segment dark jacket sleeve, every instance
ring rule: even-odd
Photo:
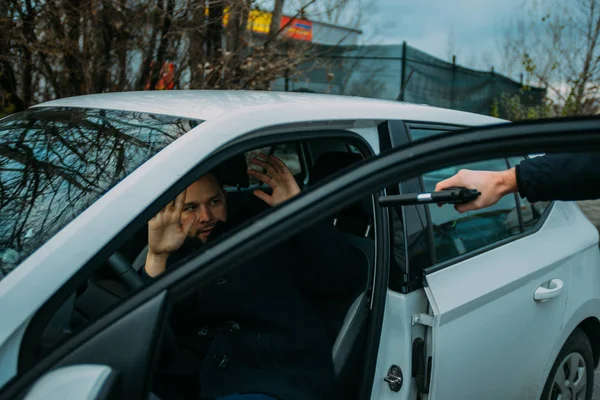
[[[521,197],[527,198],[530,202],[560,200],[566,201],[595,199],[600,198],[600,153],[575,153],[571,154],[552,154],[524,160],[516,167],[516,174],[518,189]]]
[[[308,292],[332,294],[353,293],[365,286],[367,277],[368,260],[362,251],[348,243],[329,220],[316,223],[293,238],[294,253],[299,255],[293,264],[295,278],[301,289]]]
[[[154,278],[147,274],[146,269],[145,271],[145,266],[146,265],[142,266],[138,272],[139,273],[141,277],[143,282],[147,284],[147,283],[151,282],[156,278]]]

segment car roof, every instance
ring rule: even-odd
[[[273,106],[289,105],[285,110],[292,118],[295,111],[299,112],[308,108],[315,111],[315,119],[336,119],[336,109],[343,107],[358,119],[373,119],[373,109],[377,109],[378,118],[384,115],[389,119],[420,121],[471,126],[498,123],[507,121],[488,116],[472,113],[394,101],[335,95],[306,93],[265,91],[244,91],[178,90],[148,91],[109,93],[85,95],[55,100],[39,104],[33,107],[76,107],[121,110],[169,115],[202,120],[206,121],[221,117],[234,117],[239,113],[246,113],[251,107],[255,112],[267,115]]]

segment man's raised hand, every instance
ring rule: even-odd
[[[252,164],[262,167],[266,171],[264,173],[249,169],[248,174],[268,185],[272,190],[272,196],[261,190],[255,190],[253,194],[271,206],[275,206],[290,199],[300,193],[300,189],[294,177],[285,163],[275,156],[261,154],[259,158],[250,159]]]
[[[196,214],[189,215],[183,222],[181,218],[185,202],[185,191],[177,196],[175,200],[171,202],[151,219],[148,223],[149,232],[148,245],[150,254],[157,256],[167,256],[171,253],[179,249],[183,244],[196,219]]]

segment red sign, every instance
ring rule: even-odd
[[[312,41],[312,22],[307,20],[301,19],[295,19],[289,24],[291,17],[286,16],[282,16],[281,21],[280,27],[282,28],[287,25],[287,27],[282,33],[286,36],[297,40],[308,41]]]

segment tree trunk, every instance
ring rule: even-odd
[[[598,13],[596,1],[592,0],[589,4],[589,13],[586,30],[587,47],[582,70],[578,78],[575,90],[575,97],[573,115],[582,115],[586,113],[587,104],[586,97],[588,85],[593,82],[593,74],[592,70],[598,67],[598,58],[597,54],[598,40],[600,40],[600,17]]]
[[[145,88],[146,84],[149,80],[150,77],[151,67],[154,55],[158,33],[158,27],[159,15],[154,12],[151,22],[152,30],[150,38],[146,52],[142,62],[141,68],[141,72],[136,86],[137,90],[141,90]],[[157,8],[164,11],[163,0],[157,0]]]
[[[207,52],[206,57],[209,61],[211,66],[206,75],[206,84],[211,88],[220,88],[221,65],[219,65],[222,55],[223,25],[224,8],[222,0],[209,0],[209,13],[207,26],[206,43],[206,48]]]
[[[209,0],[209,18],[207,26],[207,56],[213,65],[220,57],[222,48],[223,22],[224,8],[221,0]]]
[[[104,2],[101,11],[98,9],[99,17],[94,25],[96,28],[95,40],[96,48],[94,54],[96,69],[93,78],[93,89],[95,93],[101,93],[110,86],[111,71],[112,63],[111,54],[112,44],[114,37],[114,33],[113,24],[111,18],[114,17],[115,10],[110,6],[109,2]]]
[[[8,114],[14,112],[22,111],[25,107],[17,92],[17,85],[15,75],[9,57],[12,38],[11,20],[8,8],[8,0],[0,0],[0,117]]]
[[[234,0],[235,5],[230,6],[230,14],[227,30],[227,51],[230,53],[227,59],[228,70],[225,72],[231,86],[236,89],[240,85],[244,75],[244,71],[241,67],[246,55],[244,50],[248,48],[249,42],[249,32],[247,28],[250,8],[251,8],[251,2],[242,0]]]
[[[205,0],[191,0],[191,7],[192,12],[191,21],[191,25],[188,31],[189,49],[189,63],[188,63],[190,71],[190,89],[197,89],[202,88],[204,78],[203,74],[204,68],[204,40],[205,26]]]
[[[165,61],[165,57],[169,42],[169,37],[173,14],[175,0],[167,0],[167,9],[163,19],[163,24],[161,32],[161,38],[157,52],[156,59],[152,68],[150,88],[151,90],[155,89],[157,84],[160,79],[161,71],[163,65]]]
[[[269,37],[268,42],[270,42],[280,29],[282,16],[283,14],[284,0],[275,0],[274,8],[268,37]]]
[[[65,93],[72,96],[82,94],[84,90],[83,77],[83,68],[79,51],[79,42],[81,31],[81,23],[80,25],[81,12],[80,8],[81,0],[70,0],[65,8],[66,22],[68,28],[67,33],[67,42],[65,48],[64,67],[68,77],[68,81],[66,82]]]
[[[120,10],[118,16],[118,25],[116,35],[117,70],[117,81],[115,85],[115,90],[122,91],[128,89],[127,74],[127,58],[128,40],[130,39],[126,25],[128,21],[126,19],[126,7],[125,0],[119,0],[119,6]]]

